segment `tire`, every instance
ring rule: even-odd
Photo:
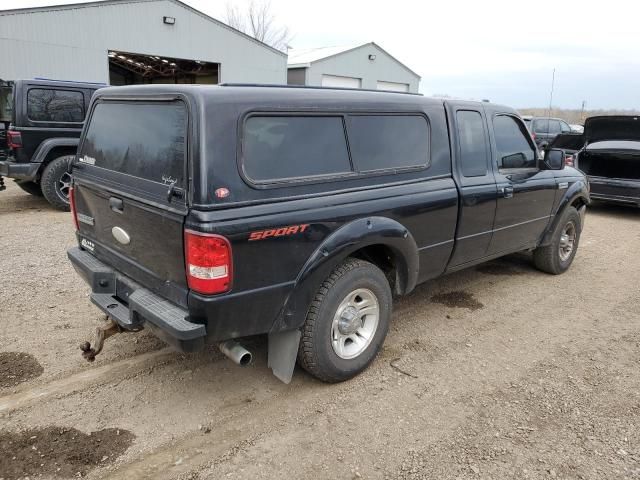
[[[32,181],[16,180],[15,182],[17,186],[18,186],[24,191],[32,195],[42,197],[43,193],[40,184]]]
[[[320,380],[333,383],[349,379],[357,375],[367,368],[379,352],[388,331],[392,307],[392,293],[387,279],[382,271],[371,263],[350,257],[335,269],[322,284],[310,305],[302,330],[302,334],[298,355],[299,364],[309,373]],[[338,316],[338,311],[342,311],[343,315]]]
[[[51,205],[60,210],[67,211],[70,209],[68,195],[68,190],[71,178],[68,172],[69,166],[74,157],[71,155],[65,155],[57,158],[51,161],[45,168],[40,179],[40,183],[44,197]]]
[[[566,208],[554,229],[550,245],[539,247],[533,251],[533,257],[535,266],[540,270],[555,275],[563,273],[568,270],[573,261],[577,251],[579,243],[581,231],[581,221],[579,213],[574,207],[571,206]]]

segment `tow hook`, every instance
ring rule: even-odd
[[[108,321],[95,329],[93,348],[91,343],[87,341],[80,345],[80,349],[82,350],[82,355],[87,361],[92,362],[94,361],[96,356],[102,351],[105,340],[110,337],[123,331],[121,327],[112,319],[108,317]]]

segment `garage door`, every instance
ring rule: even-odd
[[[361,88],[361,78],[339,76],[329,75],[322,75],[321,85],[324,87],[355,88],[356,89]]]
[[[382,90],[402,92],[409,92],[409,84],[403,83],[391,82],[381,81],[377,81],[377,89]]]

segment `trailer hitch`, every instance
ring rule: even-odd
[[[107,322],[95,329],[93,348],[91,343],[87,341],[80,345],[80,349],[82,350],[82,355],[87,361],[92,362],[94,361],[96,356],[102,351],[105,340],[110,337],[123,331],[123,329],[111,318],[107,317]]]

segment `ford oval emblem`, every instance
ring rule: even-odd
[[[131,239],[129,235],[125,230],[120,227],[117,227],[117,226],[112,228],[112,234],[115,239],[120,243],[124,245],[125,245],[129,244]]]

